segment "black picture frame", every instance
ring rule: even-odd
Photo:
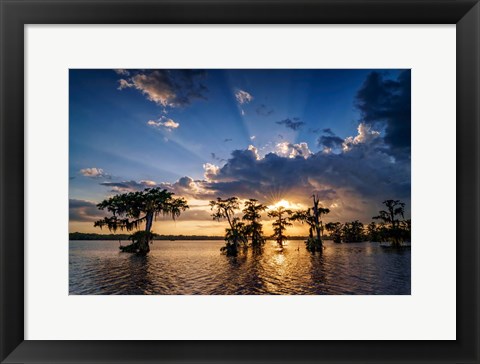
[[[1,26],[1,112],[0,133],[1,143],[0,176],[0,247],[1,267],[0,358],[2,363],[64,363],[221,362],[229,363],[312,362],[325,363],[332,362],[355,363],[361,362],[406,363],[444,362],[449,363],[479,363],[479,190],[480,10],[479,0],[322,0],[313,1],[223,0],[166,0],[101,0],[97,1],[81,0],[0,0]],[[180,341],[24,341],[24,177],[24,25],[29,24],[154,24],[158,23],[222,24],[226,23],[267,24],[456,24],[457,97],[456,142],[457,168],[456,172],[457,192],[456,224],[457,228],[456,261],[457,297],[457,340],[451,341]]]

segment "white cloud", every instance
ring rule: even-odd
[[[302,142],[297,144],[293,144],[286,141],[282,142],[276,144],[275,149],[275,154],[283,157],[294,158],[298,156],[306,158],[312,154],[306,142]]]
[[[150,180],[141,180],[139,183],[145,186],[150,187],[154,187],[158,184],[154,181]]]
[[[174,129],[177,129],[180,125],[179,123],[174,121],[173,119],[167,118],[163,115],[158,121],[150,120],[147,123],[147,125],[155,127],[161,127],[165,128],[170,131]]]
[[[205,163],[204,165],[203,163],[204,173],[205,171],[204,175],[207,180],[210,180],[214,178],[218,173],[220,169],[221,168],[217,166],[210,163]]]
[[[115,72],[119,75],[129,76],[130,74],[130,72],[128,70],[124,69],[114,69]]]
[[[208,182],[205,180],[194,180],[190,177],[184,176],[174,183],[162,183],[161,187],[169,190],[175,193],[180,196],[189,196],[189,198],[196,198],[196,196],[202,196],[202,199],[211,198],[206,196],[212,195],[213,191],[206,190],[203,185]],[[220,168],[210,164],[210,167],[207,167],[211,173],[218,172]],[[201,200],[197,202],[202,202]],[[218,168],[218,170],[214,169]]]
[[[149,100],[166,107],[167,106],[176,106],[175,103],[176,94],[174,89],[167,76],[162,72],[153,72],[149,75],[145,74],[136,74],[131,80],[134,87],[146,95]]]
[[[80,172],[83,176],[94,178],[105,177],[106,175],[103,169],[92,167],[94,168],[89,168],[81,169]]]
[[[116,72],[126,77],[126,79],[120,79],[118,89],[133,88],[145,95],[147,99],[166,108],[183,107],[188,105],[195,99],[206,99],[207,88],[198,81],[205,75],[205,71],[189,70],[156,70],[144,72],[135,71],[117,70]]]
[[[249,145],[247,149],[251,151],[255,154],[256,159],[259,160],[260,158],[258,151],[258,150],[255,146],[251,145]]]
[[[128,88],[134,86],[133,84],[128,82],[128,81],[124,79],[120,79],[118,82],[119,82],[118,90],[122,90],[126,88]]]
[[[235,97],[237,101],[240,105],[251,102],[253,100],[253,96],[249,93],[246,91],[238,89],[235,93]]]
[[[345,152],[351,149],[353,145],[362,144],[367,144],[371,142],[380,136],[380,132],[372,129],[371,125],[363,123],[360,123],[357,128],[358,134],[354,137],[351,136],[346,138],[342,146]]]

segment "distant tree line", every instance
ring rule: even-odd
[[[386,210],[379,211],[379,215],[372,217],[372,219],[381,221],[379,223],[373,222],[365,225],[357,220],[351,222],[347,222],[343,224],[339,222],[330,222],[325,225],[326,230],[330,233],[330,237],[335,243],[346,242],[359,242],[363,241],[384,242],[390,242],[392,246],[396,247],[401,246],[403,242],[411,241],[411,219],[404,219],[404,210],[405,204],[399,200],[386,200],[382,202],[386,206]]]

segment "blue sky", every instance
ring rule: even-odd
[[[92,231],[91,224],[99,215],[92,206],[112,194],[154,186],[165,187],[200,205],[217,196],[237,195],[241,198],[254,197],[274,205],[274,199],[283,199],[299,206],[305,205],[313,192],[324,194],[326,207],[339,207],[331,219],[342,221],[355,217],[365,221],[385,198],[398,198],[409,201],[410,195],[410,70],[109,70],[70,70],[70,110],[70,167],[71,229]],[[213,226],[206,211],[200,211],[191,219]],[[377,197],[369,188],[372,183],[382,184]],[[350,211],[345,206],[354,204]]]

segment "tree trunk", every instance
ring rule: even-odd
[[[280,211],[279,213],[279,221],[278,219],[279,227],[279,236],[277,240],[277,243],[281,246],[283,246],[283,226],[282,215]]]
[[[153,212],[148,212],[146,216],[146,221],[145,236],[142,237],[139,241],[139,250],[138,254],[142,255],[146,255],[150,250],[149,244],[150,240],[150,235],[153,222]]]
[[[320,229],[319,216],[318,205],[319,201],[317,200],[316,199],[314,194],[313,198],[314,204],[314,211],[315,227],[317,238],[318,243],[322,246],[322,242],[320,232],[321,234]]]

